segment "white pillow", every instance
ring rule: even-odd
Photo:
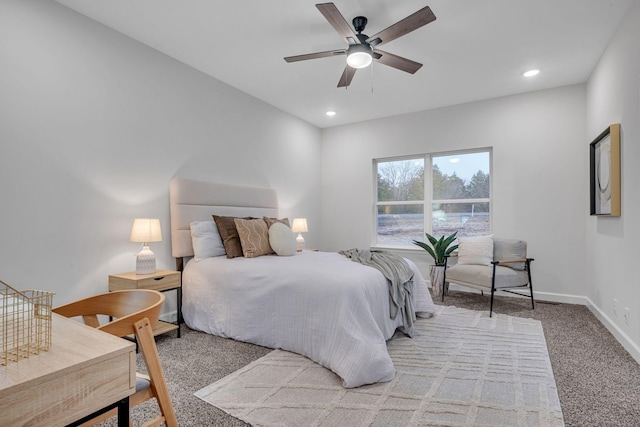
[[[268,231],[269,237],[269,242],[272,249],[280,256],[293,256],[296,252],[296,243],[295,236],[290,227],[282,223],[273,223]]]
[[[490,265],[493,260],[493,235],[462,237],[458,238],[458,264]]]
[[[190,227],[192,240],[192,244],[194,252],[194,258],[197,259],[227,255],[226,252],[216,225],[215,225],[214,221],[196,221],[190,223]]]

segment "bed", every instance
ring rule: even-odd
[[[194,257],[190,223],[212,221],[212,215],[260,218],[278,218],[277,193],[272,189],[203,182],[182,178],[173,178],[170,184],[170,199],[172,254],[176,258],[178,269],[183,270],[182,287],[183,297],[182,312],[185,323],[192,329],[272,348],[278,348],[303,355],[336,373],[348,388],[392,380],[396,373],[386,347],[386,342],[402,324],[401,316],[390,319],[389,288],[387,279],[376,269],[356,263],[337,253],[308,251],[299,252],[292,256],[265,255],[252,258],[238,257],[229,259],[225,256]],[[422,275],[411,261],[406,260],[414,273],[410,291],[415,312],[419,317],[430,317],[436,311]]]

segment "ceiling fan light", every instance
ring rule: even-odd
[[[371,47],[367,44],[357,44],[349,46],[347,57],[347,63],[350,67],[358,69],[366,67],[370,65],[372,61],[372,51]]]

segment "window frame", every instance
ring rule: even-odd
[[[378,236],[378,206],[395,205],[409,205],[414,204],[423,205],[423,231],[432,234],[432,224],[433,210],[432,205],[435,203],[448,204],[467,203],[489,203],[489,235],[493,231],[493,150],[491,146],[480,148],[457,150],[410,155],[377,158],[373,159],[373,199],[372,208],[373,218],[372,248],[421,251],[414,245],[401,245],[381,244],[377,242]],[[486,152],[489,156],[489,198],[463,199],[433,199],[433,158]],[[403,201],[378,201],[378,167],[379,163],[408,160],[423,159],[424,169],[423,173],[424,177],[423,200]],[[429,172],[425,171],[428,164]]]

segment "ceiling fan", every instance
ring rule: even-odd
[[[348,44],[348,48],[344,49],[285,57],[286,63],[347,54],[347,64],[337,86],[342,87],[349,87],[357,69],[369,66],[373,60],[388,66],[413,74],[421,68],[423,64],[377,49],[382,45],[409,33],[435,20],[435,16],[428,6],[423,8],[376,34],[370,37],[362,33],[368,22],[366,17],[358,16],[352,20],[354,31],[333,3],[323,3],[315,5],[339,34]]]

